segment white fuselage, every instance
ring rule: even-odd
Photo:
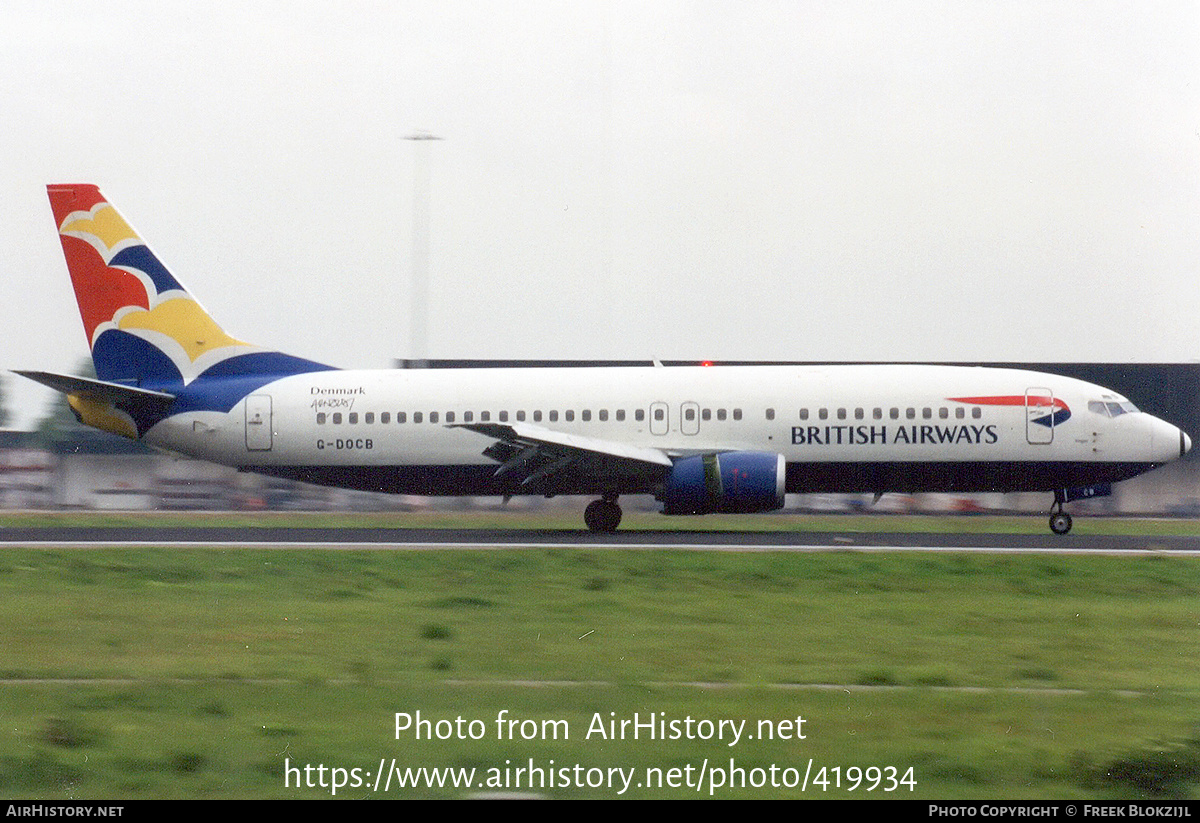
[[[582,478],[521,487],[494,477],[498,460],[483,453],[496,440],[464,424],[521,424],[593,441],[654,449],[671,458],[715,452],[752,451],[782,454],[787,464],[787,491],[1045,490],[1121,480],[1180,457],[1186,437],[1175,427],[1148,414],[1096,411],[1114,392],[1076,379],[1014,369],[910,365],[428,369],[318,372],[285,377],[262,386],[225,413],[206,411],[175,414],[147,432],[149,443],[215,462],[322,483],[403,493],[452,494],[654,492],[653,482],[628,477]]]

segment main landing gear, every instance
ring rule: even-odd
[[[1063,507],[1065,502],[1065,494],[1060,490],[1055,492],[1055,502],[1050,514],[1049,523],[1051,531],[1059,535],[1065,535],[1071,530],[1073,523],[1071,516],[1063,511]]]
[[[592,532],[610,533],[616,531],[622,517],[622,511],[616,500],[616,495],[605,495],[602,499],[591,502],[585,509],[584,518],[587,526]]]

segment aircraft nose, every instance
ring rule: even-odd
[[[1144,418],[1149,424],[1150,441],[1149,446],[1149,453],[1153,455],[1152,462],[1159,464],[1167,463],[1182,458],[1190,449],[1192,444],[1191,439],[1182,429],[1162,419],[1146,414]]]

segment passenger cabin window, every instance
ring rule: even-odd
[[[317,414],[317,425],[324,425],[326,422],[326,413],[322,412]]]
[[[733,420],[738,421],[742,419],[742,409],[733,409]]]
[[[775,419],[775,410],[772,408],[767,408],[765,414],[766,420],[770,421]],[[689,409],[687,419],[691,420],[693,418],[691,409]]]
[[[384,412],[380,414],[380,424],[386,424],[390,423],[391,418],[389,412]]]
[[[809,419],[809,410],[805,408],[800,410],[799,415],[799,420],[805,420]]]

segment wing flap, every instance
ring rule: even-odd
[[[465,423],[450,426],[470,430],[509,444],[527,446],[538,446],[547,451],[575,453],[580,456],[603,457],[670,468],[674,463],[663,451],[614,441],[571,434],[523,423]]]
[[[476,432],[496,441],[483,450],[484,455],[500,464],[494,476],[515,482],[517,488],[540,488],[551,494],[555,486],[562,487],[555,479],[560,474],[585,473],[592,477],[613,479],[634,477],[651,478],[672,466],[672,460],[662,451],[614,441],[571,434],[524,423],[464,423],[450,426]]]

